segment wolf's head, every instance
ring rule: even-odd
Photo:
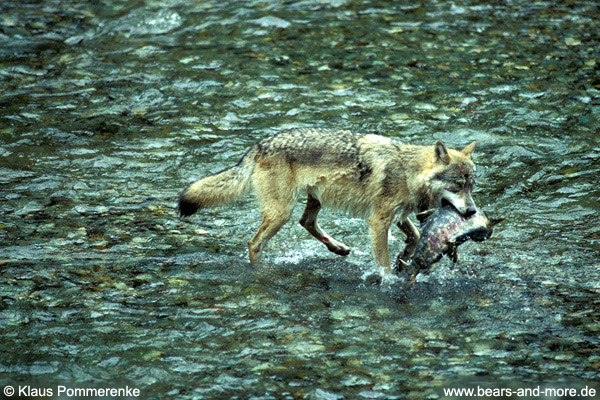
[[[437,208],[446,205],[452,205],[462,216],[469,216],[476,213],[476,207],[471,195],[471,192],[475,182],[475,176],[476,168],[471,158],[471,154],[475,146],[475,142],[473,142],[460,151],[446,148],[443,142],[439,141],[434,145],[433,154],[433,163],[432,168],[427,178],[427,184],[429,196],[429,208]]]

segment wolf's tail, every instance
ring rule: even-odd
[[[251,166],[245,157],[236,165],[209,176],[203,178],[187,187],[179,197],[178,208],[181,216],[188,216],[193,214],[199,209],[233,201],[250,192],[251,188],[251,174],[252,170]]]

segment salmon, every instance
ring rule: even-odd
[[[503,218],[490,219],[478,209],[475,214],[466,217],[461,215],[451,206],[445,206],[435,210],[429,210],[416,216],[421,223],[421,236],[417,244],[415,252],[411,261],[408,265],[399,257],[396,262],[395,271],[405,275],[409,284],[413,283],[419,273],[428,274],[435,263],[441,259],[443,255],[448,255],[455,263],[457,259],[457,247],[469,240],[478,242],[486,240],[492,235],[494,226],[505,219]]]

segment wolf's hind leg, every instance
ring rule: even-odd
[[[292,209],[287,210],[278,210],[274,212],[265,212],[263,216],[262,222],[257,232],[248,243],[249,254],[250,262],[252,263],[260,260],[264,247],[269,240],[274,236],[289,219]]]
[[[309,193],[305,210],[300,220],[300,224],[314,237],[326,245],[329,250],[339,255],[345,256],[349,254],[350,248],[344,244],[335,240],[324,231],[320,227],[317,222],[317,216],[321,208],[319,200]]]
[[[250,262],[254,262],[260,260],[264,248],[267,243],[281,228],[289,219],[294,208],[298,194],[297,189],[294,184],[294,178],[285,164],[276,160],[270,159],[258,163],[255,167],[252,179],[254,187],[261,205],[260,209],[263,214],[262,222],[257,232],[248,243]]]
[[[397,225],[400,229],[406,236],[406,241],[405,239],[406,246],[403,252],[399,255],[399,259],[406,263],[410,260],[416,248],[418,242],[420,238],[420,234],[418,230],[415,226],[410,219],[407,218],[397,223]]]

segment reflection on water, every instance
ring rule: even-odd
[[[144,398],[438,398],[443,388],[478,384],[488,387],[526,387],[540,384],[584,387],[598,381],[600,194],[597,183],[600,167],[598,119],[600,114],[598,8],[592,3],[541,3],[431,2],[424,5],[382,2],[304,1],[291,3],[147,1],[55,2],[6,2],[0,6],[0,269],[1,385],[140,387]],[[270,243],[263,265],[249,266],[245,245],[261,219],[252,198],[181,221],[174,208],[179,191],[195,179],[235,163],[256,140],[286,127],[321,126],[376,132],[405,141],[428,144],[440,139],[458,148],[476,139],[475,159],[480,171],[475,196],[480,208],[508,219],[488,242],[464,244],[456,267],[445,261],[407,293],[399,285],[367,287],[361,278],[373,265],[364,221],[325,211],[321,219],[324,228],[353,248],[348,258],[334,256],[295,223],[287,224]],[[403,245],[403,235],[394,229],[391,243],[393,254]]]

